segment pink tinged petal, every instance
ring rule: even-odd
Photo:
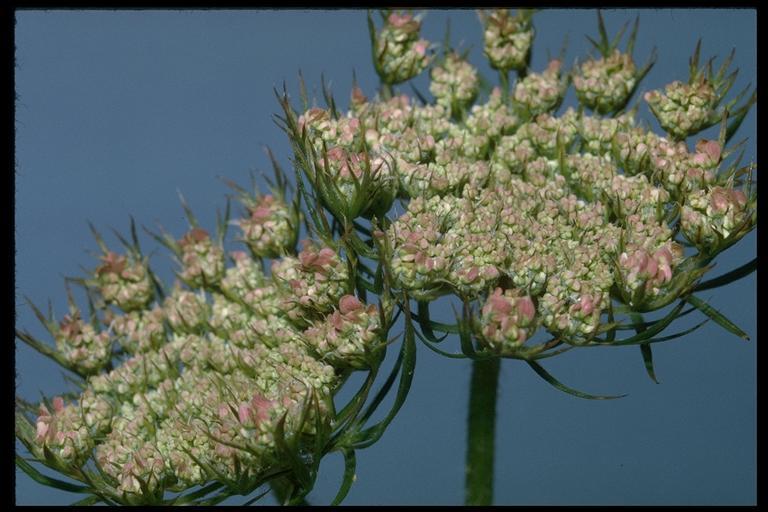
[[[692,160],[694,164],[699,165],[705,165],[709,159],[704,153],[696,153],[693,158]]]
[[[40,442],[44,439],[49,429],[49,424],[44,421],[38,421],[36,425],[36,441]]]
[[[646,265],[644,270],[647,275],[652,277],[655,276],[658,270],[658,263],[653,259],[649,259]]]
[[[245,424],[249,420],[250,416],[250,409],[247,403],[241,403],[238,408],[238,418],[241,424]]]
[[[272,213],[271,209],[265,206],[259,206],[251,211],[251,220],[258,223],[262,223],[270,217]]]
[[[344,319],[339,312],[335,312],[331,315],[330,319],[330,323],[337,331],[341,331],[344,325]]]
[[[480,273],[479,268],[473,265],[467,273],[466,277],[467,281],[472,282],[476,280]]]
[[[725,189],[718,187],[712,190],[710,202],[711,201],[712,208],[718,211],[726,210],[728,207],[730,202],[728,197],[729,195]]]
[[[506,316],[512,313],[513,305],[504,297],[492,295],[489,299],[489,303],[491,306],[494,313],[500,316]]]
[[[231,256],[234,260],[239,262],[248,260],[248,256],[246,252],[244,251],[234,251],[230,253]]]
[[[228,406],[224,404],[220,404],[218,410],[218,414],[220,418],[220,419],[224,419],[228,416],[230,411]]]
[[[532,300],[529,296],[525,296],[517,300],[517,305],[518,313],[528,322],[532,321],[535,315],[535,306]]]
[[[363,304],[353,295],[344,295],[340,300],[339,305],[339,309],[341,313],[345,315],[350,312],[356,311],[363,308]]]
[[[659,269],[663,277],[663,281],[665,282],[669,282],[670,281],[672,276],[672,272],[670,266],[667,264],[662,264]]]
[[[583,314],[587,315],[591,314],[594,309],[594,305],[592,297],[589,295],[582,295],[580,303],[580,308]]]
[[[413,46],[414,50],[421,56],[425,56],[426,50],[428,46],[428,42],[424,40],[418,40]]]
[[[261,395],[255,394],[251,401],[251,406],[253,411],[255,415],[255,419],[259,422],[263,422],[269,418],[269,410],[273,407],[274,403],[273,401],[267,399]]]
[[[746,205],[748,201],[746,194],[740,190],[732,190],[731,193],[732,200],[737,204],[742,207]]]

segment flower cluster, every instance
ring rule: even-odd
[[[208,232],[201,228],[192,228],[178,243],[181,253],[182,270],[180,277],[185,283],[192,287],[206,287],[218,284],[223,276],[225,268],[224,255],[223,249],[219,246],[214,244]]]
[[[674,81],[666,86],[663,92],[658,90],[650,91],[645,94],[644,98],[664,130],[677,140],[682,140],[688,136],[696,133],[718,121],[719,117],[714,110],[718,99],[714,89],[708,82],[704,81],[693,84],[686,84],[679,81]]]
[[[334,250],[328,247],[320,247],[308,241],[297,257],[286,257],[272,264],[272,275],[276,283],[284,290],[291,290],[285,296],[284,305],[286,315],[292,320],[299,323],[303,322],[308,318],[312,318],[329,313],[337,302],[349,290],[349,276],[347,265]]]
[[[527,117],[533,117],[556,110],[562,101],[567,87],[567,79],[561,78],[561,70],[562,64],[559,59],[554,59],[549,62],[547,69],[540,73],[532,73],[526,76],[515,85],[513,100],[518,109],[525,113]]]
[[[247,204],[248,216],[239,220],[238,224],[243,233],[242,239],[255,257],[275,257],[282,254],[291,252],[296,241],[297,229],[295,215],[289,206],[279,197],[272,195],[264,195]]]
[[[328,316],[321,322],[316,324],[304,331],[304,336],[308,345],[324,360],[335,366],[350,366],[354,368],[367,368],[371,366],[370,357],[375,348],[374,344],[380,337],[380,329],[379,312],[375,305],[366,306],[353,295],[345,295],[339,301],[338,309]]]
[[[520,296],[513,290],[503,290],[497,287],[494,292],[489,296],[482,309],[480,319],[481,340],[489,346],[493,351],[501,354],[510,352],[524,343],[531,332],[535,330],[534,323],[536,312],[535,304],[529,296]]]
[[[429,42],[419,38],[419,34],[421,23],[419,19],[409,14],[400,14],[393,12],[387,16],[384,26],[375,38],[374,57],[376,68],[383,82],[390,84],[396,84],[406,81],[420,73],[429,64],[430,58],[427,54]]]
[[[683,233],[689,241],[703,251],[708,251],[715,248],[725,240],[743,234],[750,219],[750,212],[748,208],[748,197],[740,190],[717,186],[707,190],[699,190],[689,195],[681,213],[681,227]]]
[[[529,56],[534,34],[530,13],[526,11],[520,11],[513,17],[507,9],[498,9],[487,13],[481,13],[481,17],[484,27],[484,51],[492,68],[504,71],[513,70],[523,70],[527,68]]]
[[[453,112],[464,111],[477,97],[479,81],[476,69],[454,52],[447,54],[443,63],[439,66],[432,68],[431,75],[430,92],[435,96],[437,104]]]
[[[106,367],[112,357],[112,340],[106,332],[97,332],[93,325],[82,320],[80,312],[77,308],[70,308],[70,313],[63,318],[54,334],[57,349],[70,366],[85,374],[91,374],[97,372]]]
[[[113,252],[108,252],[102,259],[103,263],[95,270],[95,275],[102,297],[107,303],[114,304],[125,311],[141,309],[147,305],[153,298],[154,292],[152,283],[146,268],[146,262],[129,262],[127,257]]]
[[[587,60],[578,68],[578,72],[573,78],[573,82],[579,101],[588,108],[600,114],[606,114],[614,112],[624,107],[637,83],[637,71],[631,55],[621,53],[619,50],[614,50],[611,54],[600,58]]]

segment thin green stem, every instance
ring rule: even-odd
[[[380,91],[381,100],[386,101],[392,98],[394,94],[394,90],[392,84],[382,81]]]
[[[509,92],[509,70],[498,70],[499,75],[501,92],[502,92],[502,100],[504,104],[508,104],[510,90]]]
[[[473,361],[469,405],[466,467],[465,505],[492,505],[493,497],[494,456],[496,403],[500,361],[499,357]]]

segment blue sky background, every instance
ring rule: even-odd
[[[271,171],[262,147],[267,144],[287,167],[290,147],[271,116],[280,110],[272,90],[284,82],[298,103],[297,73],[300,69],[321,105],[320,74],[330,81],[338,104],[347,107],[353,69],[366,95],[373,97],[378,81],[373,70],[364,11],[18,11],[16,30],[16,148],[16,248],[17,326],[43,337],[43,331],[22,299],[24,294],[40,305],[50,298],[59,317],[67,311],[62,276],[81,275],[80,265],[91,268],[97,263],[86,251],[98,249],[85,223],[89,219],[105,234],[112,226],[125,234],[132,214],[138,223],[155,228],[157,220],[172,234],[181,235],[187,229],[176,191],[180,189],[205,228],[213,229],[216,209],[223,209],[228,189],[217,176],[248,184],[248,170]],[[748,343],[710,323],[687,337],[654,347],[658,386],[647,377],[637,347],[580,349],[546,361],[544,366],[566,384],[591,393],[630,394],[620,401],[584,401],[553,389],[519,361],[502,362],[497,425],[496,504],[753,504],[756,500],[756,286],[755,274],[728,287],[701,294],[751,336]],[[415,376],[407,402],[380,442],[358,453],[357,477],[345,504],[460,504],[463,500],[465,436],[470,362],[443,358],[420,346]],[[741,69],[734,91],[756,82],[756,15],[754,10],[609,10],[604,13],[610,35],[639,13],[642,19],[634,54],[637,63],[644,63],[654,45],[660,50],[657,63],[636,94],[687,78],[689,57],[701,36],[703,57],[723,56],[736,47],[734,66]],[[591,10],[545,10],[535,15],[534,71],[544,69],[547,49],[555,56],[568,36],[567,66],[590,51],[584,35],[597,36],[596,14]],[[454,47],[471,48],[470,60],[487,77],[496,81],[482,54],[482,31],[475,11],[427,11],[422,34],[431,41],[441,42],[448,15]],[[58,366],[19,343],[16,351],[17,394],[31,401],[57,393],[64,385]],[[42,487],[17,470],[17,504],[68,504],[78,496]],[[335,494],[344,466],[336,453],[325,460],[310,502],[327,505]],[[756,232],[720,257],[712,277],[747,261],[756,255]],[[734,141],[748,136],[746,160],[756,159],[756,112],[753,108]],[[169,255],[160,250],[151,260],[167,283],[172,271]],[[644,103],[638,115],[659,129]],[[426,72],[414,81],[421,91],[429,90]],[[717,136],[714,128],[688,142]],[[571,87],[563,109],[576,101]],[[143,235],[144,248],[155,247]],[[449,308],[435,316],[449,318]]]

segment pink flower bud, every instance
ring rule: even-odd
[[[711,191],[710,202],[711,206],[714,210],[718,211],[722,211],[727,209],[730,203],[730,195],[727,190],[721,187],[716,187]]]
[[[238,418],[241,424],[245,424],[249,420],[250,416],[250,410],[248,404],[244,403],[241,403],[238,408]]]
[[[420,40],[413,44],[413,50],[421,56],[424,56],[429,43],[425,40]]]
[[[525,296],[518,299],[517,304],[518,313],[521,315],[526,322],[531,322],[535,315],[535,306],[532,300],[529,296]]]
[[[345,295],[340,299],[339,306],[339,310],[344,316],[348,313],[356,311],[363,308],[362,303],[353,295]]]
[[[409,14],[401,14],[393,13],[389,15],[387,20],[388,24],[396,28],[400,28],[408,24],[413,18],[413,16]]]
[[[746,194],[740,190],[731,190],[731,195],[732,201],[742,207],[746,205],[748,201]]]

